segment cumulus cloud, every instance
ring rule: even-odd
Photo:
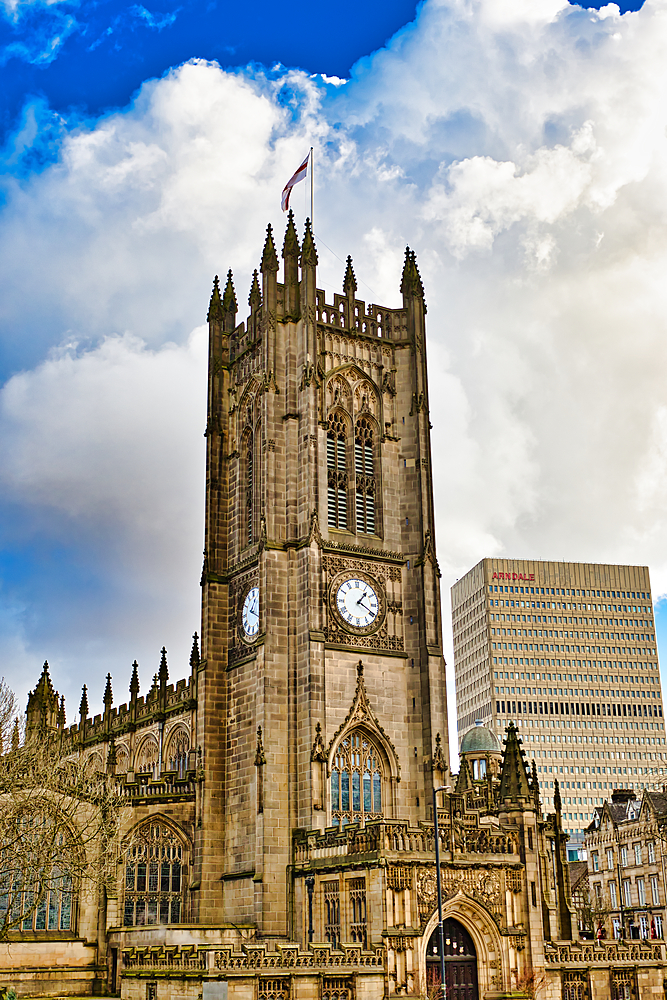
[[[159,658],[159,639],[172,608],[178,607],[184,635],[172,631],[172,670],[186,671],[191,632],[199,627],[198,582],[201,569],[205,406],[207,331],[201,326],[181,345],[167,344],[153,351],[131,334],[105,338],[97,347],[81,351],[75,343],[63,344],[35,369],[17,374],[6,382],[0,398],[0,475],[2,548],[6,557],[0,632],[5,674],[21,688],[34,679],[25,675],[25,663],[48,657],[71,712],[78,704],[78,688],[94,663],[97,669],[87,682],[97,695],[105,667],[116,676],[122,697],[133,657],[141,660],[144,681],[149,683]],[[21,559],[28,573],[15,568]]]
[[[426,0],[414,22],[340,81],[280,69],[225,72],[197,60],[145,85],[130,108],[62,135],[57,162],[37,176],[7,181],[0,225],[0,248],[7,265],[0,279],[0,310],[11,377],[3,391],[0,429],[7,457],[3,485],[23,546],[46,536],[76,550],[74,524],[99,535],[93,548],[96,572],[113,580],[113,599],[103,592],[87,619],[81,643],[102,663],[94,636],[107,635],[115,653],[139,641],[185,643],[197,594],[177,581],[192,578],[200,547],[200,469],[182,478],[175,467],[204,402],[190,332],[203,321],[212,274],[233,266],[242,302],[270,220],[280,227],[279,192],[311,144],[316,150],[315,230],[320,239],[319,283],[329,290],[340,286],[344,256],[353,253],[362,296],[395,306],[404,244],[417,249],[427,294],[439,553],[445,588],[485,554],[649,563],[657,591],[667,591],[667,528],[662,502],[667,471],[667,284],[665,91],[667,27],[664,4],[648,0],[641,11],[621,16],[613,3],[597,12],[550,0]],[[10,659],[41,654],[54,621],[42,594],[38,608],[26,588],[8,588],[4,607]],[[77,614],[63,612],[55,645],[64,665],[76,644]],[[119,577],[123,565],[139,567],[130,600]],[[308,208],[306,188],[294,192],[293,204],[301,221]],[[186,396],[175,373],[182,362],[191,374]],[[173,547],[174,511],[182,511],[181,543]],[[142,630],[128,606],[151,608]],[[152,390],[135,395],[139,371]],[[115,413],[131,396],[130,419]],[[93,600],[76,584],[83,609]],[[182,413],[182,428],[176,433],[172,413]],[[44,437],[41,416],[56,429]],[[61,342],[78,344],[48,356]]]

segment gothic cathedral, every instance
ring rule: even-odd
[[[368,305],[360,299],[350,257],[339,293],[329,303],[317,283],[317,253],[308,221],[301,242],[290,213],[279,260],[270,225],[250,289],[248,318],[241,323],[231,271],[221,293],[216,277],[210,302],[205,525],[201,641],[194,639],[188,677],[170,685],[166,649],[148,692],[141,696],[138,664],[133,665],[127,702],[115,708],[109,676],[102,713],[90,718],[85,688],[77,723],[68,727],[47,664],[28,703],[27,726],[59,730],[64,753],[89,755],[92,766],[112,776],[126,802],[116,883],[100,899],[76,886],[28,919],[0,956],[0,982],[12,982],[20,996],[114,994],[135,1000],[358,1000],[435,995],[444,959],[448,1000],[535,996],[541,983],[553,999],[609,995],[588,970],[595,957],[578,953],[560,814],[542,816],[537,775],[527,765],[516,731],[510,726],[503,750],[481,725],[465,736],[458,776],[450,773],[439,576],[435,545],[424,292],[414,252],[406,250],[398,308]],[[441,956],[437,933],[433,788],[447,786],[439,801],[446,952]],[[630,960],[662,988],[661,946],[648,941]]]

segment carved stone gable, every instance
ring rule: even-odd
[[[370,735],[375,734],[387,754],[392,771],[400,781],[400,766],[397,753],[394,745],[372,711],[365,685],[363,674],[364,670],[362,661],[358,662],[357,669],[357,684],[350,711],[330,742],[327,751],[327,755],[330,761],[333,752],[340,740],[346,732],[360,725],[364,727]]]

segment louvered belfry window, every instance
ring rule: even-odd
[[[345,428],[344,418],[337,414],[332,414],[329,419],[329,425],[327,437],[328,514],[328,526],[346,530],[348,525],[347,512],[347,487],[348,483],[347,470]]]
[[[253,442],[252,435],[249,434],[246,441],[246,450],[245,459],[246,463],[245,474],[245,506],[246,536],[247,544],[251,544],[253,540],[253,510],[254,488],[254,463]]]
[[[369,419],[361,417],[357,422],[355,432],[355,484],[356,506],[356,532],[371,534],[375,533],[375,508],[376,486],[373,447],[373,431]]]

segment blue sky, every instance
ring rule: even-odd
[[[72,720],[85,679],[96,712],[108,669],[119,701],[125,698],[132,659],[138,657],[145,691],[167,645],[173,677],[186,675],[191,633],[198,627],[202,526],[205,318],[212,276],[234,267],[239,301],[244,301],[268,220],[280,229],[279,190],[312,144],[316,152],[316,232],[320,240],[319,283],[328,290],[340,287],[345,256],[352,253],[361,291],[368,300],[395,305],[405,243],[417,249],[428,301],[439,557],[446,599],[448,585],[485,555],[649,564],[655,596],[667,594],[667,292],[667,164],[664,0],[635,7],[580,8],[560,0],[428,0],[423,4],[238,5],[176,0],[156,5],[5,0],[0,13],[0,121],[3,168],[0,209],[0,663],[22,698],[47,656]],[[308,210],[303,190],[293,200],[300,227]],[[667,628],[659,602],[659,635]]]
[[[194,57],[215,61],[227,69],[254,63],[270,67],[276,64],[346,78],[357,60],[382,47],[393,34],[414,18],[416,5],[408,0],[387,0],[381,4],[353,0],[316,4],[298,2],[286,7],[264,0],[250,5],[212,0],[174,0],[131,4],[110,0],[54,0],[4,1],[0,28],[0,123],[3,131],[13,129],[28,96],[43,96],[48,109],[71,120],[77,115],[98,115],[111,108],[125,106],[142,82]],[[620,9],[637,9],[641,4],[632,0]]]

